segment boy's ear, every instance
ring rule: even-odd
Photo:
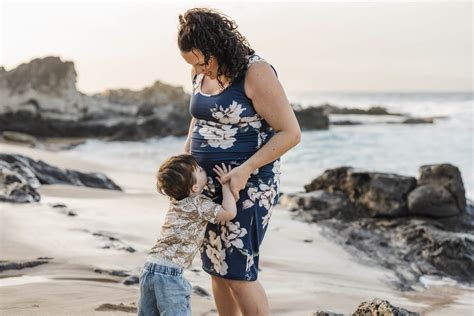
[[[199,188],[197,184],[194,184],[192,187],[193,194],[194,193],[196,193],[197,192]]]

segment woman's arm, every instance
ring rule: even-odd
[[[187,138],[183,147],[184,153],[190,154],[191,152],[191,147],[192,135],[196,120],[194,117],[191,120],[190,124]]]
[[[245,90],[247,95],[252,101],[256,111],[277,133],[261,148],[257,152],[241,165],[235,168],[223,178],[223,182],[230,180],[230,185],[235,198],[238,199],[239,191],[244,188],[247,181],[253,171],[277,159],[300,142],[301,132],[299,125],[293,110],[287,98],[283,88],[271,66],[265,62],[257,62],[249,68],[245,80]]]
[[[184,153],[190,154],[191,152],[190,148],[191,148],[192,133],[196,122],[195,118],[193,117],[191,120],[189,127],[187,138],[183,147]],[[191,81],[193,82],[195,74],[194,68],[191,68]],[[193,85],[193,90],[194,88],[194,83]]]

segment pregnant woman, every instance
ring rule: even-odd
[[[235,22],[216,10],[195,8],[179,16],[178,47],[183,58],[192,68],[193,92],[190,107],[192,118],[184,150],[191,153],[208,174],[208,183],[204,193],[219,204],[222,198],[220,185],[213,170],[214,166],[224,163],[232,166],[232,170],[223,181],[229,181],[237,203],[237,217],[224,225],[208,224],[201,253],[204,270],[211,275],[213,292],[219,315],[269,315],[268,301],[264,289],[257,280],[259,265],[259,251],[271,216],[272,208],[277,204],[279,191],[280,157],[300,141],[300,128],[275,71],[271,65],[257,55],[237,29]]]

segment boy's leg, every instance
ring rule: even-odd
[[[169,275],[156,273],[154,277],[158,278],[154,284],[154,290],[157,302],[161,315],[166,316],[191,316],[191,302],[192,286],[183,276]]]
[[[141,316],[150,316],[148,315],[159,316],[160,314],[157,305],[154,289],[154,282],[153,273],[152,273],[145,269],[142,272],[139,279],[140,290],[138,308],[138,315]]]

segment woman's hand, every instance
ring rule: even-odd
[[[250,170],[243,164],[231,170],[225,175],[220,178],[220,182],[223,183],[230,182],[230,188],[235,199],[237,201],[239,200],[240,192],[245,186],[251,174],[252,170]],[[219,167],[217,164],[215,167]]]

